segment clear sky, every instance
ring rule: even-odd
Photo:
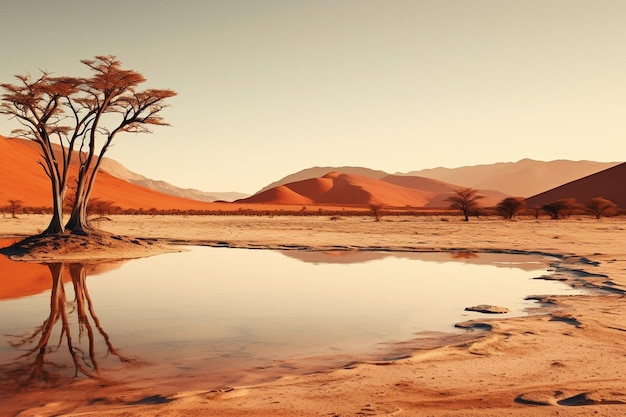
[[[87,75],[80,60],[100,55],[116,55],[126,68],[140,71],[148,80],[146,87],[174,89],[178,94],[162,114],[173,126],[156,128],[152,135],[121,135],[108,155],[145,176],[207,191],[237,191],[251,193],[284,176],[311,166],[362,166],[394,173],[441,166],[452,167],[519,160],[523,158],[626,161],[626,0],[202,0],[56,0],[2,0],[0,82],[15,82],[13,75],[45,70],[58,75]],[[0,133],[8,136],[15,125],[2,115]]]

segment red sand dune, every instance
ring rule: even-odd
[[[252,196],[238,201],[244,203],[258,203],[291,204],[309,203],[347,205],[360,205],[379,204],[398,207],[409,206],[422,206],[426,204],[428,199],[424,194],[418,191],[384,182],[364,176],[331,172],[320,178],[313,178],[275,187]]]
[[[574,198],[580,203],[586,203],[593,198],[598,197],[603,197],[612,201],[622,208],[626,208],[626,162],[599,172],[568,183],[528,198],[527,202],[529,206],[541,206],[561,199]]]
[[[22,206],[31,207],[51,207],[51,194],[50,183],[38,161],[40,160],[38,144],[24,139],[10,139],[0,136],[0,206],[8,204],[8,200],[22,200]],[[101,171],[98,174],[92,197],[111,201],[116,205],[124,209],[146,209],[155,208],[164,210],[173,209],[187,210],[192,209],[216,209],[210,203],[176,197],[160,193],[125,181]]]
[[[266,190],[248,198],[238,201],[248,203],[299,204],[314,203],[312,204],[363,205],[377,204],[390,207],[446,207],[450,204],[445,199],[453,194],[454,190],[464,188],[436,180],[420,177],[390,175],[379,179],[353,174],[330,172],[322,177],[303,180],[286,184]],[[482,201],[485,206],[494,205],[507,196],[502,193],[491,191],[480,192],[487,197]]]

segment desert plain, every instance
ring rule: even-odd
[[[158,380],[149,388],[82,379],[60,387],[28,389],[1,395],[0,415],[14,416],[337,416],[591,416],[626,416],[626,244],[626,217],[596,219],[586,216],[557,220],[526,218],[510,221],[489,217],[462,222],[458,216],[389,216],[377,221],[367,216],[344,217],[312,216],[223,216],[110,216],[95,223],[100,229],[129,239],[69,245],[55,252],[42,248],[14,258],[23,261],[121,259],[154,256],[164,252],[184,250],[189,244],[239,248],[323,251],[450,251],[462,254],[476,252],[553,254],[549,266],[554,278],[588,290],[584,295],[542,296],[528,316],[505,319],[492,314],[462,325],[469,330],[463,337],[439,334],[416,341],[407,340],[396,347],[405,354],[386,360],[364,359],[341,366],[319,365],[308,372],[280,374],[280,366],[267,381],[231,386],[180,385],[180,391],[164,390]],[[0,217],[0,238],[26,237],[42,231],[48,222],[48,216]],[[297,369],[300,358],[284,358]]]

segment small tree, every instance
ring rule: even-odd
[[[121,209],[119,207],[115,206],[114,202],[107,200],[103,200],[99,198],[92,198],[89,202],[87,209],[88,213],[92,213],[100,217],[104,217],[105,215],[110,214]]]
[[[8,200],[9,204],[10,204],[10,208],[12,216],[12,218],[17,218],[16,214],[19,209],[22,208],[23,201],[19,200],[15,200],[11,199],[12,200]]]
[[[585,206],[586,210],[591,214],[597,218],[595,219],[599,219],[603,216],[611,215],[616,213],[617,205],[611,201],[602,197],[595,197],[590,200]]]
[[[524,197],[508,197],[499,202],[496,207],[498,213],[506,219],[512,219],[521,211],[525,208],[526,204]]]
[[[579,205],[573,197],[568,199],[563,199],[550,203],[546,204],[541,207],[543,211],[549,214],[553,219],[558,220],[566,217],[572,214],[572,213]]]
[[[383,214],[382,212],[383,206],[379,204],[372,204],[371,203],[370,208],[375,219],[378,223],[381,219]]]
[[[451,203],[449,207],[456,210],[460,210],[464,217],[464,221],[469,221],[469,216],[474,213],[479,213],[481,206],[477,201],[485,197],[481,195],[477,195],[478,191],[470,188],[466,188],[459,190],[455,190],[455,195],[449,197],[445,200]]]

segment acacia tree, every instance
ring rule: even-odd
[[[10,208],[12,215],[13,218],[16,218],[17,216],[16,214],[18,209],[22,208],[22,204],[23,202],[24,201],[11,199],[12,200],[8,200],[9,204],[10,204]]]
[[[87,207],[88,213],[92,213],[98,216],[102,217],[108,214],[113,213],[117,211],[121,211],[121,208],[116,206],[113,201],[98,199],[100,198],[91,198]]]
[[[22,128],[14,130],[13,134],[21,135],[35,142],[39,145],[42,160],[38,161],[51,183],[53,215],[49,225],[43,234],[53,234],[63,232],[63,203],[67,182],[68,170],[71,162],[72,154],[71,150],[78,136],[84,133],[84,126],[75,123],[73,127],[63,124],[67,120],[64,115],[63,102],[70,99],[77,91],[78,79],[66,77],[52,77],[44,71],[39,78],[34,80],[28,75],[15,75],[19,82],[15,84],[0,84],[4,91],[0,105],[0,113],[8,115],[15,119],[21,124]],[[62,145],[60,148],[55,143]]]
[[[510,220],[514,218],[519,212],[525,208],[526,204],[524,197],[507,197],[498,203],[496,207],[497,211],[505,218]]]
[[[175,91],[164,89],[156,89],[138,90],[138,86],[147,80],[138,72],[121,68],[121,62],[112,56],[99,56],[94,60],[82,60],[95,74],[80,84],[81,99],[75,100],[71,109],[77,119],[91,120],[90,127],[81,140],[81,151],[86,148],[84,152],[79,153],[80,159],[76,190],[76,199],[66,228],[74,232],[86,232],[90,230],[87,215],[87,206],[102,159],[116,135],[123,132],[140,133],[150,133],[149,125],[168,125],[159,114],[166,107],[165,100],[176,95]]]
[[[36,142],[40,145],[43,162],[39,161],[51,181],[54,213],[50,225],[43,234],[61,233],[65,229],[75,233],[88,233],[93,231],[87,219],[87,207],[102,160],[118,133],[150,133],[149,126],[153,125],[164,126],[168,125],[159,114],[166,107],[165,100],[176,95],[174,91],[166,89],[152,89],[140,90],[138,86],[147,80],[139,72],[123,69],[119,60],[114,56],[107,55],[80,61],[91,70],[93,76],[85,78],[69,77],[55,78],[46,73],[32,83],[30,76],[15,76],[21,81],[19,85],[1,84],[4,90],[0,112],[15,117],[24,127],[13,132]],[[77,169],[74,199],[69,220],[66,225],[62,227],[63,203],[68,185],[69,171],[75,150]],[[55,143],[63,146],[54,148]]]
[[[466,189],[454,190],[455,194],[447,198],[446,201],[450,202],[450,208],[453,209],[460,210],[464,217],[464,221],[469,221],[469,215],[478,212],[480,208],[479,200],[485,198],[483,195],[477,195],[478,191],[471,188],[464,188]]]
[[[579,205],[574,198],[569,198],[558,200],[544,205],[540,208],[550,215],[552,219],[557,220],[571,215],[574,210],[579,207]]]
[[[585,206],[586,210],[598,219],[606,215],[614,214],[617,207],[615,203],[610,200],[606,199],[602,197],[595,197],[590,200]]]

